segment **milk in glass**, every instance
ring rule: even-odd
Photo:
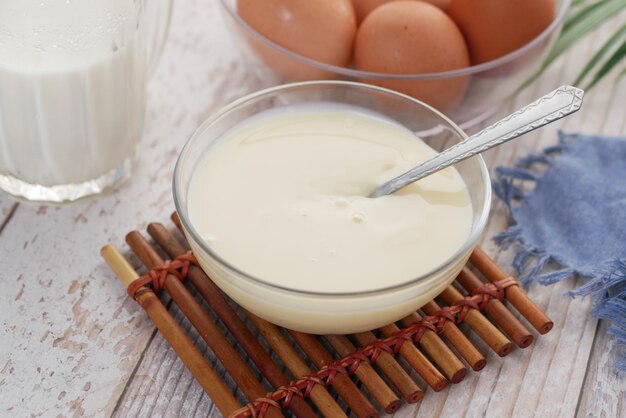
[[[37,200],[70,200],[99,191],[118,182],[128,174],[129,162],[142,131],[146,98],[146,61],[140,9],[141,2],[127,0],[1,0],[0,5],[0,188],[19,196]]]

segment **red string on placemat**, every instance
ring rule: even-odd
[[[483,310],[492,299],[504,300],[504,291],[507,287],[519,285],[512,276],[499,281],[485,284],[471,292],[471,294],[432,315],[425,316],[419,321],[394,333],[389,337],[375,341],[309,375],[296,379],[261,398],[255,400],[231,414],[230,418],[262,417],[271,406],[287,408],[294,396],[308,397],[316,385],[329,386],[338,374],[352,375],[362,363],[374,363],[383,352],[397,354],[405,342],[410,341],[418,343],[428,329],[440,334],[447,322],[461,323],[470,310]],[[151,269],[128,286],[128,294],[134,299],[139,289],[144,286],[151,286],[154,293],[162,290],[167,274],[172,274],[181,280],[185,279],[191,265],[199,266],[198,262],[192,252],[188,252]]]
[[[154,292],[158,292],[162,289],[168,274],[172,274],[181,280],[186,279],[190,265],[199,265],[197,260],[191,251],[177,257],[173,260],[167,260],[162,264],[154,267],[145,274],[135,280],[128,286],[127,291],[130,297],[134,299],[138,291],[141,287],[151,285]]]
[[[419,342],[426,330],[431,330],[441,334],[446,322],[461,323],[470,309],[483,310],[491,299],[504,299],[504,291],[507,287],[519,285],[511,276],[500,281],[486,284],[474,290],[472,294],[456,302],[451,306],[443,308],[434,315],[430,315],[406,328],[400,330],[386,338],[375,341],[309,375],[301,377],[287,384],[280,387],[274,392],[252,402],[231,414],[230,418],[262,417],[265,411],[271,406],[282,405],[283,408],[287,408],[297,389],[300,396],[307,397],[316,383],[325,387],[331,384],[337,374],[353,374],[362,362],[374,363],[382,352],[396,354],[406,341]]]

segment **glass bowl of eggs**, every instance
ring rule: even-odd
[[[319,334],[343,334],[369,330],[397,321],[420,308],[451,284],[468,259],[486,224],[491,198],[489,174],[483,159],[477,155],[382,198],[369,197],[376,187],[467,137],[461,129],[439,111],[409,96],[369,84],[343,81],[316,81],[281,85],[241,98],[205,121],[183,148],[176,165],[173,182],[174,200],[185,234],[202,268],[226,294],[248,311],[271,322],[298,331]]]
[[[493,2],[489,0],[376,0],[296,1],[220,0],[232,31],[237,34],[243,57],[254,68],[265,86],[289,82],[328,79],[357,81],[377,85],[404,93],[427,103],[445,113],[463,128],[471,127],[490,116],[528,80],[539,67],[560,31],[571,0],[538,0]]]

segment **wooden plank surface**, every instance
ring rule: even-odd
[[[220,416],[210,401],[138,307],[127,298],[122,287],[98,257],[99,247],[108,241],[121,245],[128,230],[145,227],[147,221],[165,221],[173,208],[170,185],[176,154],[201,121],[222,105],[265,84],[254,68],[247,67],[236,53],[235,44],[225,26],[216,2],[189,0],[175,3],[171,31],[160,65],[151,83],[146,125],[132,179],[116,193],[67,205],[17,204],[4,195],[0,199],[0,263],[2,267],[0,309],[0,416]],[[625,378],[611,369],[617,355],[613,340],[606,336],[606,325],[589,318],[590,300],[565,298],[562,293],[576,285],[572,280],[550,287],[531,285],[529,294],[556,321],[552,333],[538,338],[532,346],[501,359],[489,352],[481,342],[475,342],[487,355],[488,366],[480,373],[470,372],[466,380],[439,393],[428,391],[422,403],[401,408],[396,417],[459,416],[569,417],[624,416]],[[485,159],[492,170],[498,165],[511,165],[517,158],[556,143],[556,130],[625,135],[626,81],[606,80],[587,96],[580,114],[485,153]],[[582,63],[626,16],[622,15],[612,24],[592,34],[557,62],[544,76],[501,109],[500,117],[564,82],[573,80]],[[508,226],[504,205],[494,199],[490,221],[483,237],[483,247],[504,266],[510,266],[511,252],[500,253],[488,239]],[[206,357],[214,361],[213,353],[203,349]]]
[[[608,325],[607,321],[601,321],[595,336],[594,347],[586,370],[587,374],[576,411],[576,417],[580,418],[595,417],[626,417],[626,380],[613,368],[620,356],[624,355],[624,349],[620,350],[615,341],[614,337],[607,333]]]
[[[22,203],[0,235],[0,257],[3,291],[0,297],[0,408],[0,415],[23,416],[81,416],[110,415],[149,341],[154,329],[143,312],[127,298],[121,286],[99,257],[99,248],[107,242],[122,243],[127,231],[142,226],[150,219],[166,219],[172,211],[171,178],[176,157],[180,149],[207,114],[231,100],[257,87],[254,81],[245,81],[250,75],[241,73],[229,52],[233,47],[226,41],[214,42],[220,34],[210,32],[213,27],[225,31],[214,3],[196,2],[177,2],[171,34],[159,67],[149,87],[149,102],[144,134],[139,147],[133,176],[118,192],[68,205],[45,205]]]

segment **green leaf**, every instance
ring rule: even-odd
[[[565,18],[564,23],[562,29],[563,32],[569,29],[571,26],[587,16],[594,10],[598,7],[606,2],[606,0],[599,0],[590,4],[582,6],[576,9],[572,9]],[[582,0],[578,3],[582,5],[585,0]],[[572,3],[572,6],[576,6],[576,3]]]
[[[570,12],[570,23],[566,30],[562,30],[562,32],[540,67],[523,85],[520,89],[522,89],[539,77],[551,63],[576,42],[605,21],[613,17],[622,10],[626,8],[626,1],[622,0],[601,0],[585,6],[586,13],[580,14],[580,9]],[[581,4],[582,0],[576,3]]]
[[[626,57],[626,40],[620,46],[601,68],[595,73],[593,78],[590,83],[586,87],[586,89],[590,89],[596,84],[607,74],[614,68],[616,64]]]
[[[542,71],[573,44],[605,21],[613,17],[622,10],[626,8],[626,2],[622,0],[604,0],[591,10],[586,16],[570,26],[567,30],[562,32],[559,38],[543,63],[540,71]]]
[[[595,67],[611,48],[615,44],[620,40],[626,32],[626,24],[625,24],[615,32],[611,37],[594,55],[588,62],[576,79],[573,84],[578,85],[592,69],[594,67]]]

